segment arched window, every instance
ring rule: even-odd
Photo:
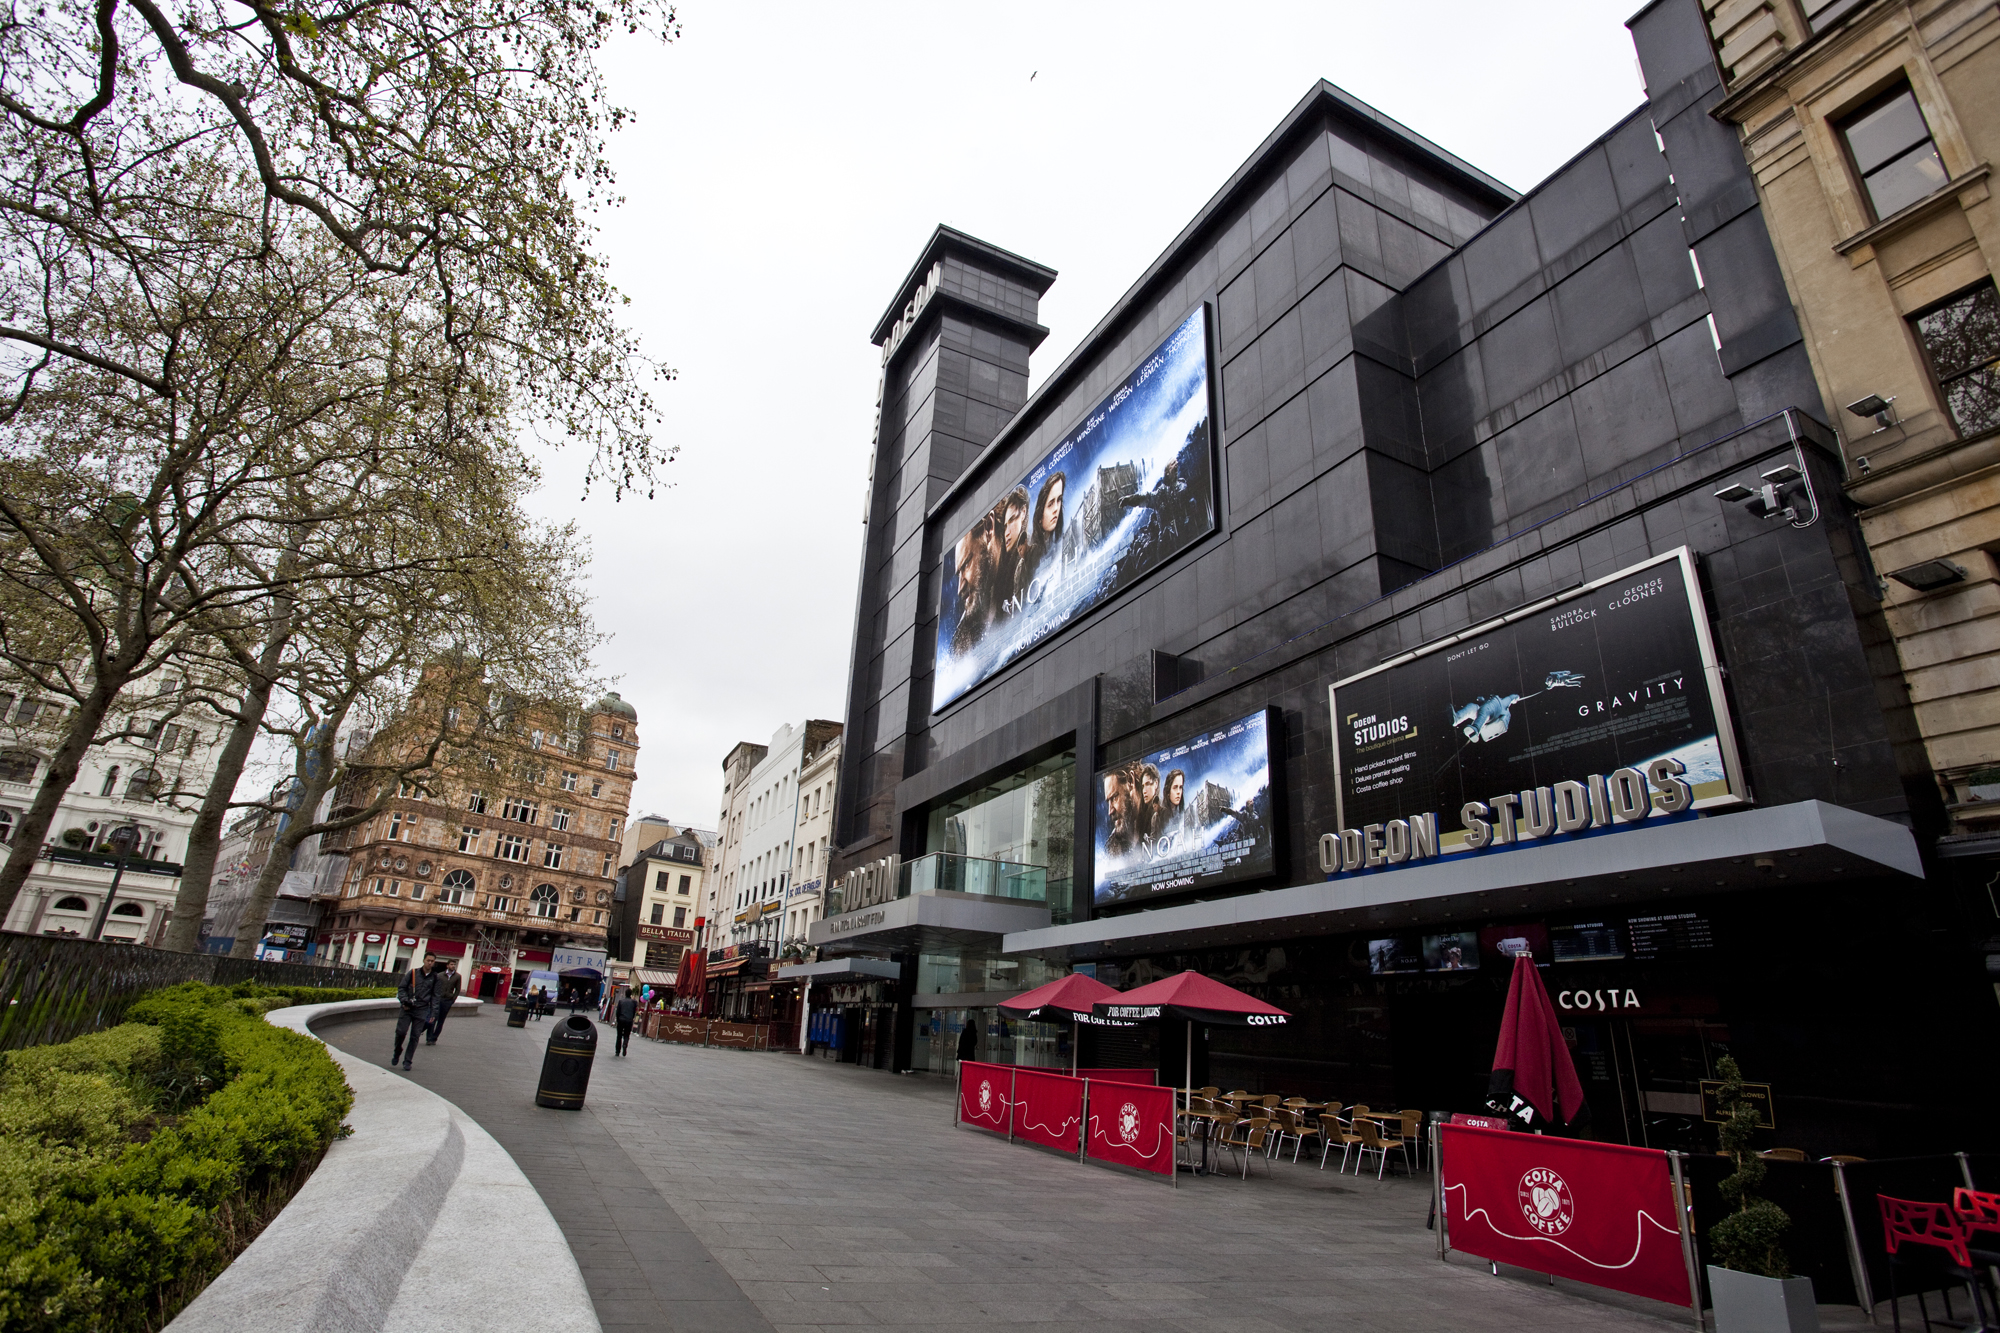
[[[535,916],[545,918],[553,918],[557,916],[559,908],[560,894],[554,885],[547,883],[535,886],[530,895],[531,908]]]
[[[438,899],[441,903],[455,905],[471,905],[474,901],[475,879],[469,872],[463,869],[453,869],[441,881]]]
[[[157,774],[152,768],[146,767],[135,771],[126,786],[125,799],[151,802],[158,799],[156,788]]]
[[[31,751],[16,749],[0,751],[0,781],[28,784],[33,782],[39,763],[39,757]]]
[[[128,901],[118,905],[113,908],[111,915],[130,917],[141,917],[145,915],[143,906],[136,902]]]
[[[116,795],[116,786],[122,768],[114,764],[107,772],[100,794],[104,797],[111,797]]]
[[[89,906],[86,900],[80,896],[74,895],[69,895],[59,899],[53,904],[54,910],[80,912],[89,910]]]

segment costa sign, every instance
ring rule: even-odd
[[[1634,990],[1613,987],[1590,990],[1580,989],[1559,991],[1556,997],[1558,1007],[1567,1011],[1602,1012],[1640,1008],[1641,1004]]]
[[[1682,548],[1410,651],[1329,687],[1335,782],[1335,828],[1320,839],[1320,866],[1332,875],[1612,828],[1747,801],[1722,681],[1690,550]]]

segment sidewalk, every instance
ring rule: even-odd
[[[697,1328],[717,1333],[909,1326],[1044,1333],[1294,1333],[1326,1327],[1377,1333],[1464,1329],[1575,1333],[1693,1327],[1687,1311],[1536,1275],[1490,1271],[1464,1255],[1440,1264],[1426,1223],[1429,1177],[1378,1182],[1300,1162],[1252,1163],[1252,1178],[1144,1179],[953,1126],[951,1089],[939,1079],[897,1076],[784,1054],[704,1049],[635,1039],[630,1058],[611,1058],[612,1030],[604,1027],[585,1111],[539,1111],[531,1102],[550,1020],[510,1031],[492,1010],[451,1020],[438,1047],[420,1050],[413,1078],[457,1103],[511,1151],[567,1234],[607,1331]],[[393,1038],[387,1021],[331,1029],[335,1045],[385,1064]]]

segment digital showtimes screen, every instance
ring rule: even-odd
[[[1276,868],[1270,757],[1270,714],[1260,712],[1160,747],[1136,759],[1098,771],[1094,779],[1094,903],[1102,908],[1213,887],[1271,874]]]
[[[1210,436],[1210,395],[1206,306],[1197,308],[1060,442],[944,552],[940,619],[935,658],[934,708],[942,708],[1093,608],[1110,599],[1217,527]]]

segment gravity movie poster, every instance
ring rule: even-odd
[[[1099,908],[1268,875],[1275,870],[1268,713],[1261,711],[1097,773],[1094,780],[1094,902]]]
[[[1655,758],[1672,757],[1683,763],[1698,807],[1730,803],[1742,795],[1731,779],[1733,758],[1696,623],[1699,601],[1690,595],[1691,565],[1679,553],[1641,565],[1535,612],[1336,685],[1331,690],[1341,827],[1353,828],[1436,811],[1442,851],[1463,850],[1462,804],[1630,766],[1642,770]]]
[[[1197,309],[1061,442],[946,551],[933,706],[940,709],[1094,606],[1109,599],[1214,529],[1205,306]]]

